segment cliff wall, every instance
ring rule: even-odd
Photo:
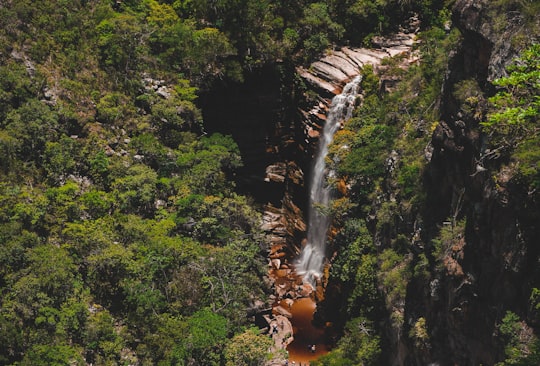
[[[425,227],[432,230],[443,225],[456,225],[447,218],[460,218],[464,224],[464,232],[447,253],[442,269],[437,270],[429,282],[412,282],[409,287],[406,308],[407,322],[412,323],[422,314],[431,328],[431,342],[429,347],[419,347],[409,343],[412,353],[405,363],[409,364],[472,365],[492,365],[504,359],[504,349],[499,327],[506,311],[513,311],[529,321],[522,323],[523,333],[530,333],[535,322],[530,313],[531,289],[539,284],[538,248],[537,244],[540,231],[538,224],[540,203],[513,181],[509,162],[492,153],[496,146],[490,146],[486,136],[481,133],[479,124],[485,117],[487,98],[495,93],[491,81],[506,75],[506,68],[518,54],[523,44],[519,39],[538,37],[538,19],[530,24],[519,11],[508,9],[503,12],[488,1],[456,1],[453,10],[453,21],[463,34],[461,44],[451,58],[441,98],[441,121],[434,131],[432,140],[433,152],[426,177],[427,203]],[[479,101],[472,110],[460,96],[458,92],[475,94]],[[426,232],[425,238],[433,237],[434,233]]]

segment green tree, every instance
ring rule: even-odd
[[[81,354],[81,349],[65,344],[61,344],[59,345],[36,345],[30,348],[21,362],[20,365],[29,366],[52,366],[75,365],[82,366],[86,364]]]
[[[100,60],[103,66],[119,72],[118,75],[130,75],[142,66],[142,56],[145,50],[144,45],[145,40],[148,36],[148,32],[143,25],[135,15],[127,13],[121,13],[109,19],[104,20],[95,28],[98,35],[98,42],[100,54]]]
[[[340,24],[333,21],[330,16],[328,10],[328,6],[322,2],[317,2],[309,5],[304,11],[304,16],[301,21],[302,29],[302,33],[304,38],[303,45],[308,57],[313,57],[321,53],[341,38],[344,32],[344,28]]]
[[[519,316],[511,311],[507,311],[499,326],[499,330],[505,342],[505,353],[507,357],[503,362],[497,364],[498,366],[511,365],[531,366],[536,365],[540,362],[540,340],[533,334],[527,334],[532,332],[524,322],[520,320]]]
[[[93,295],[99,303],[110,308],[117,310],[118,307],[123,307],[122,301],[126,298],[121,285],[124,280],[132,275],[133,267],[133,252],[127,249],[117,242],[113,242],[106,247],[90,255],[86,258],[88,269],[88,283]]]
[[[271,354],[269,351],[273,344],[273,340],[266,335],[260,334],[260,331],[256,328],[250,328],[243,332],[234,336],[227,345],[224,354],[225,356],[226,366],[258,366],[264,364],[269,358]]]
[[[111,185],[118,203],[118,208],[124,212],[135,212],[140,214],[149,216],[155,211],[154,203],[156,198],[157,180],[157,173],[146,165],[138,164],[130,167],[119,177],[114,180]]]
[[[234,141],[230,136],[225,136],[217,133],[208,137],[204,137],[191,143],[179,146],[179,153],[177,159],[177,165],[183,173],[182,176],[184,184],[195,194],[219,195],[230,190],[233,186],[231,181],[227,179],[226,172],[231,172],[242,165],[240,153],[238,147]]]
[[[93,180],[95,184],[101,184],[106,186],[108,182],[109,168],[110,161],[104,151],[100,149],[94,154],[88,158],[89,162],[89,168],[88,166],[89,173]]]
[[[381,360],[381,337],[375,333],[372,322],[364,318],[355,318],[350,321],[346,327],[344,336],[340,340],[337,347],[328,354],[313,362],[314,366],[335,366],[356,365],[360,366],[379,365]]]
[[[235,241],[224,248],[214,248],[204,257],[191,265],[201,276],[201,285],[205,290],[205,302],[212,311],[223,315],[230,319],[232,326],[238,326],[245,323],[245,310],[248,306],[249,297],[258,297],[262,295],[262,285],[259,280],[259,276],[262,275],[262,269],[256,257],[259,249],[254,243],[244,239]]]
[[[45,306],[58,307],[69,297],[74,287],[77,280],[76,267],[65,249],[51,244],[45,244],[34,247],[28,252],[28,266],[20,271],[17,280],[13,285],[13,293],[18,295],[13,299],[15,307],[23,317],[34,318],[37,314],[40,308]],[[53,267],[51,263],[55,264]]]
[[[0,67],[0,121],[4,119],[9,111],[21,107],[30,98],[35,94],[36,90],[33,82],[29,76],[22,62],[10,61]]]
[[[47,173],[48,178],[54,183],[59,183],[64,182],[69,174],[75,173],[77,157],[77,145],[74,139],[64,135],[57,141],[59,142],[51,141],[46,142],[45,146],[43,166]]]
[[[522,52],[521,58],[508,68],[509,75],[494,81],[494,85],[500,88],[497,94],[489,99],[491,106],[491,110],[486,121],[482,123],[483,130],[488,134],[495,153],[502,151],[514,159],[520,161],[517,170],[518,176],[524,178],[526,184],[533,189],[540,188],[540,150],[538,146],[540,138],[539,118],[540,112],[540,44],[534,44]]]
[[[192,360],[202,365],[219,365],[221,362],[221,354],[225,346],[226,340],[228,333],[228,323],[226,319],[207,308],[195,312],[187,321],[189,331],[187,339],[184,339],[183,346],[187,357],[183,360]]]
[[[12,137],[18,141],[17,152],[18,158],[23,161],[33,161],[37,163],[41,163],[41,159],[46,147],[46,143],[57,139],[60,126],[59,126],[57,114],[53,111],[45,104],[35,99],[32,99],[19,108],[15,109],[8,113],[5,120],[5,129]]]
[[[88,318],[85,334],[85,343],[87,351],[87,361],[99,364],[118,364],[121,360],[121,351],[125,345],[125,341],[119,331],[119,327],[115,327],[115,320],[109,311],[98,306],[94,305],[94,312]]]

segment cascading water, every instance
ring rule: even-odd
[[[332,100],[315,157],[310,184],[310,202],[308,214],[308,222],[307,243],[303,249],[296,263],[296,272],[303,277],[304,282],[310,283],[315,289],[316,280],[321,277],[324,266],[327,236],[331,218],[327,214],[332,192],[331,187],[327,186],[326,179],[331,172],[327,172],[325,161],[329,145],[342,122],[351,118],[362,77],[358,76],[347,84],[340,95],[336,95]]]

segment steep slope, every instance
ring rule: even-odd
[[[521,49],[538,36],[538,19],[533,22],[517,9],[497,9],[495,5],[484,2],[458,1],[454,7],[453,19],[464,37],[460,46],[450,61],[441,101],[442,120],[435,130],[432,142],[434,149],[426,177],[428,216],[433,220],[431,224],[440,223],[452,226],[455,231],[442,259],[443,265],[431,281],[410,289],[411,294],[407,304],[409,316],[414,319],[424,312],[427,324],[432,326],[430,357],[417,350],[417,357],[424,362],[436,360],[441,364],[492,364],[504,358],[501,334],[499,326],[506,312],[510,310],[520,314],[520,318],[530,322],[528,326],[523,322],[523,332],[530,332],[527,328],[536,322],[530,315],[532,290],[539,285],[537,237],[540,233],[538,225],[540,207],[537,194],[523,191],[527,188],[514,177],[507,156],[491,153],[501,147],[491,143],[478,124],[486,118],[487,98],[494,93],[492,81],[506,75],[506,68],[519,54]],[[421,301],[414,294],[420,291],[430,296]]]
[[[364,84],[364,102],[357,114],[337,136],[331,161],[335,161],[339,177],[347,188],[335,212],[336,224],[340,229],[334,241],[335,250],[325,300],[319,304],[318,317],[321,322],[331,322],[344,332],[335,352],[321,359],[316,365],[329,365],[338,360],[353,363],[407,365],[493,365],[499,362],[534,364],[538,360],[536,335],[539,275],[537,239],[540,208],[536,185],[538,173],[538,116],[534,104],[527,120],[531,125],[529,134],[515,145],[508,144],[500,129],[493,133],[484,121],[490,120],[498,107],[490,98],[505,87],[496,80],[512,74],[506,69],[525,53],[533,70],[525,81],[533,98],[538,88],[538,52],[526,50],[539,41],[538,3],[457,1],[452,6],[452,18],[420,35],[420,66],[405,73],[390,62],[387,71],[402,80],[387,94],[382,81],[375,79]],[[509,102],[519,104],[526,95]]]

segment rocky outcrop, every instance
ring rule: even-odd
[[[519,42],[510,42],[519,35],[534,36],[534,32],[530,33],[525,30],[524,17],[519,11],[519,6],[515,9],[509,9],[503,15],[504,7],[495,11],[495,7],[490,0],[462,0],[456,2],[453,11],[453,20],[465,36],[466,53],[476,53],[475,61],[471,58],[469,68],[477,63],[478,71],[484,72],[486,81],[491,81],[506,74],[505,68],[513,59],[519,50]],[[538,16],[535,26],[538,27]]]
[[[368,64],[373,65],[376,70],[379,66],[382,59],[402,54],[407,54],[410,58],[408,62],[412,62],[414,58],[411,54],[411,49],[416,35],[412,34],[399,33],[389,38],[378,37],[374,39],[374,46],[379,48],[354,48],[344,47],[327,55],[318,61],[312,63],[308,69],[302,68],[298,68],[298,74],[316,91],[323,97],[331,97],[341,92],[341,88],[349,81],[360,73],[361,69]]]
[[[385,38],[380,37],[374,40],[374,44],[379,47],[373,49],[344,47],[327,55],[314,63],[308,68],[298,68],[297,72],[311,91],[317,92],[318,97],[310,103],[300,109],[300,136],[296,136],[297,150],[302,152],[310,158],[319,137],[319,132],[324,125],[328,108],[334,95],[338,94],[346,83],[359,74],[365,65],[371,65],[376,72],[382,71],[381,62],[384,58],[399,55],[403,55],[402,62],[404,67],[418,59],[411,50],[415,38],[414,34],[399,33],[391,37]],[[306,227],[301,210],[295,203],[295,194],[304,190],[304,176],[303,169],[295,162],[276,162],[266,167],[265,182],[282,185],[284,194],[279,206],[268,204],[265,209],[262,227],[268,236],[267,242],[271,243],[270,261],[277,258],[291,259],[299,252]],[[287,261],[282,259],[281,264],[287,265]],[[270,262],[270,267],[275,266],[275,262]]]
[[[333,51],[321,59],[311,64],[309,68],[298,68],[297,71],[308,88],[316,93],[318,97],[300,108],[302,119],[303,132],[305,137],[304,141],[307,145],[302,147],[303,150],[312,151],[319,136],[319,132],[324,125],[328,109],[333,96],[340,93],[345,84],[361,73],[362,68],[367,65],[371,65],[376,73],[381,76],[381,86],[385,89],[391,88],[398,80],[384,78],[384,68],[381,64],[382,60],[388,57],[401,56],[401,64],[403,68],[418,60],[417,55],[411,50],[415,40],[415,34],[402,32],[388,37],[374,37],[373,42],[374,48],[360,48],[346,47]]]
[[[431,228],[456,224],[447,218],[460,217],[466,223],[455,240],[449,248],[435,277],[428,282],[412,282],[408,290],[412,295],[407,300],[405,319],[406,324],[414,324],[417,319],[424,317],[430,329],[430,345],[423,348],[410,344],[406,346],[411,351],[406,360],[394,364],[492,365],[504,359],[503,341],[498,337],[498,325],[508,309],[527,319],[532,284],[539,281],[537,240],[540,230],[534,221],[538,219],[538,204],[530,200],[518,187],[507,184],[511,169],[507,166],[501,170],[501,162],[494,158],[496,154],[486,155],[488,143],[478,127],[485,113],[486,99],[494,93],[491,81],[506,74],[505,68],[519,54],[519,37],[538,37],[538,27],[524,27],[524,19],[518,11],[501,12],[492,1],[457,0],[453,9],[453,21],[463,35],[461,45],[451,58],[441,100],[442,120],[435,130],[432,139],[431,162],[426,175],[427,200],[431,206],[425,214],[425,236]],[[473,111],[463,107],[454,94],[459,85],[477,85],[478,108]],[[502,176],[496,185],[492,176]]]
[[[333,96],[340,93],[345,84],[359,74],[364,66],[371,65],[375,71],[382,75],[385,68],[380,64],[384,58],[400,55],[403,68],[417,60],[417,56],[411,51],[416,37],[413,33],[398,33],[391,37],[379,37],[374,40],[374,46],[379,47],[374,49],[345,47],[330,53],[312,64],[307,68],[298,68],[297,72],[304,82],[308,89],[318,95],[315,99],[303,104],[300,110],[300,128],[294,142],[297,146],[296,150],[305,155],[309,161],[317,143],[321,129],[324,125],[327,112]],[[282,184],[284,195],[279,205],[266,205],[262,227],[266,231],[271,248],[269,258],[269,267],[276,271],[281,275],[288,276],[292,271],[288,262],[299,253],[305,233],[306,227],[301,209],[294,203],[299,194],[302,202],[305,195],[303,169],[299,164],[291,162],[276,162],[266,167],[266,175],[264,180],[269,183]],[[280,260],[279,265],[286,268],[277,267],[276,259]],[[294,291],[289,288],[280,292]],[[293,278],[288,282],[294,282]]]

